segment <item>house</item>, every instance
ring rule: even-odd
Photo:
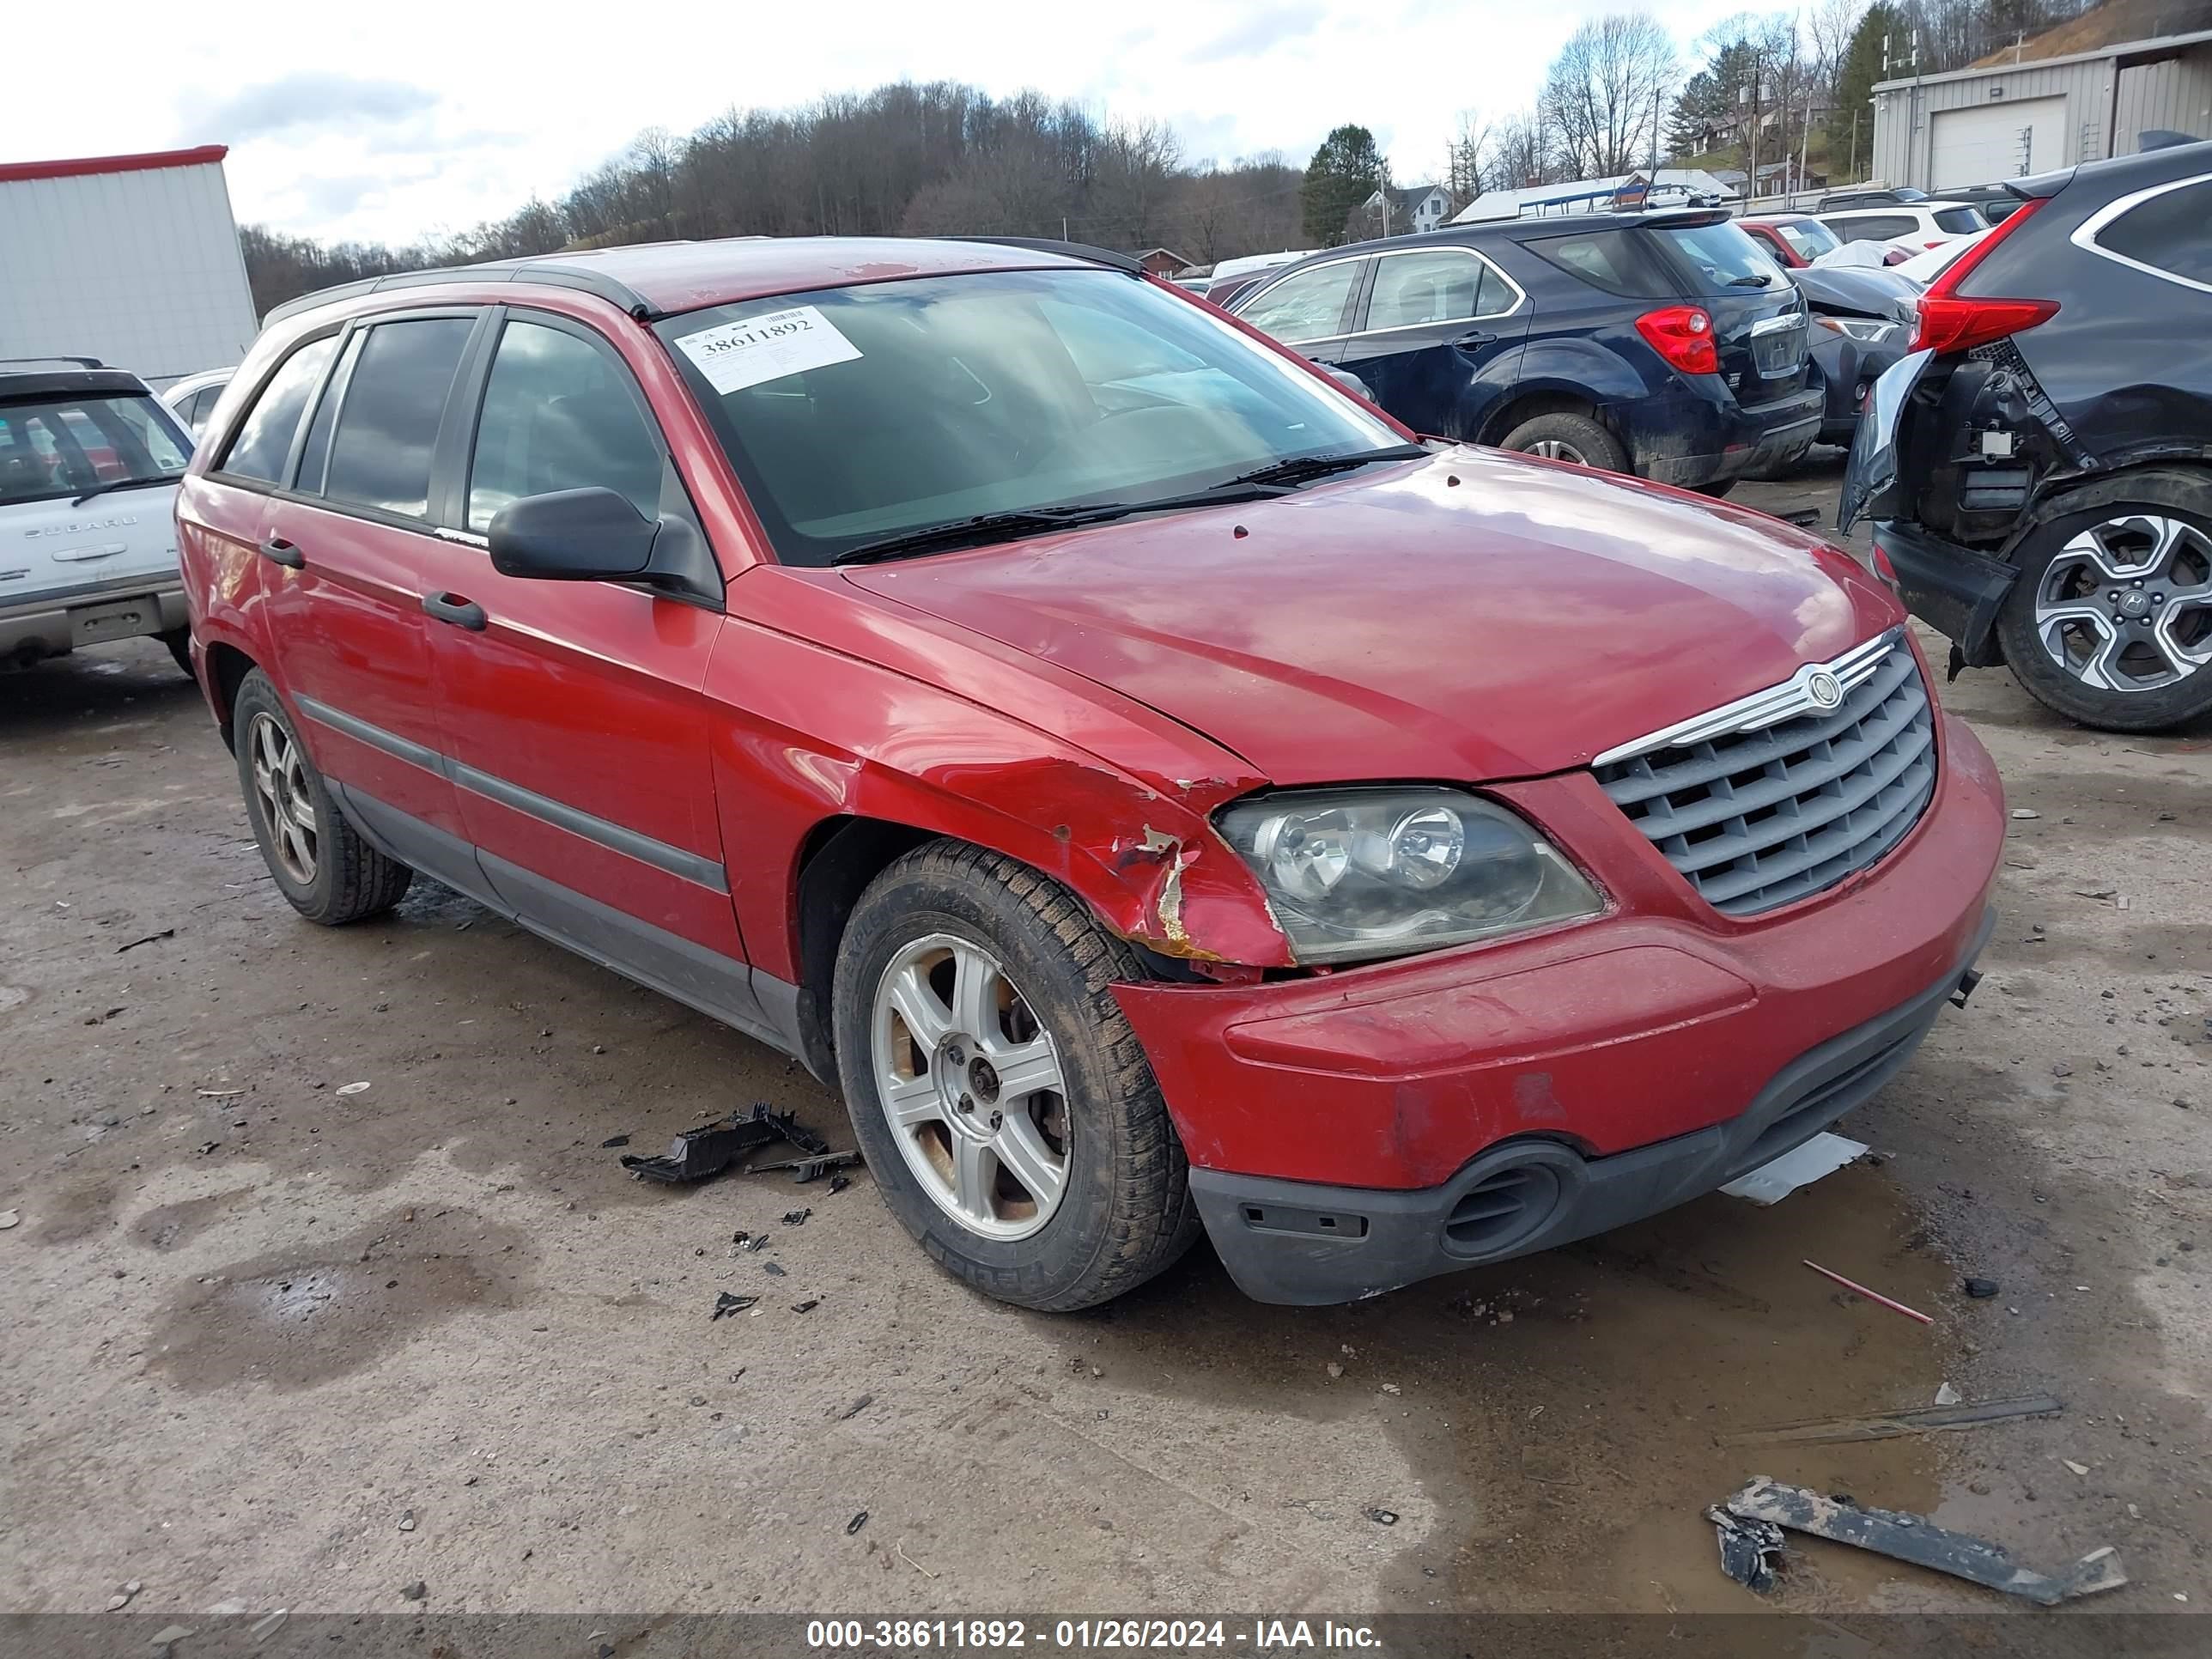
[[[1798,157],[1792,156],[1783,161],[1763,163],[1759,167],[1755,194],[1761,197],[1825,187],[1828,182],[1827,175],[1819,169],[1802,169]]]
[[[1704,169],[1662,168],[1650,172],[1485,192],[1451,218],[1452,223],[1472,223],[1546,214],[1572,214],[1611,211],[1631,183],[1649,180],[1644,204],[1653,208],[1705,204],[1734,205],[1741,200],[1741,193]]]
[[[1156,276],[1170,276],[1188,268],[1192,262],[1174,250],[1164,247],[1153,247],[1136,252],[1134,256],[1147,272]]]
[[[1440,185],[1425,184],[1406,187],[1388,187],[1373,192],[1347,216],[1346,232],[1354,240],[1364,240],[1381,235],[1414,234],[1437,229],[1448,221],[1455,204],[1449,191]]]
[[[1881,82],[1875,88],[1872,175],[1937,192],[2136,152],[2145,131],[2179,131],[2200,138],[2212,137],[2212,0],[2107,0],[2105,3],[1955,71]]]

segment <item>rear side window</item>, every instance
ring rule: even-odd
[[[1867,215],[1826,221],[1843,241],[1885,240],[1909,234],[1919,228],[1917,219],[1906,215]]]
[[[1673,297],[1675,287],[1666,271],[1641,244],[1638,234],[1623,230],[1607,230],[1558,237],[1533,239],[1523,244],[1528,249],[1567,273],[1617,296],[1633,298]]]
[[[598,349],[564,330],[512,319],[505,326],[487,385],[471,465],[467,516],[468,528],[483,532],[500,508],[522,497],[565,489],[602,486],[622,495],[647,520],[658,516],[663,471],[662,452],[623,374]]]
[[[1950,234],[1968,234],[1984,229],[1989,222],[1980,213],[1972,207],[1961,206],[1938,210],[1932,216],[1936,228]]]
[[[336,336],[312,341],[295,350],[279,368],[257,398],[219,466],[221,472],[239,477],[279,483],[306,405],[336,346]]]
[[[2097,245],[2118,255],[2190,282],[2212,284],[2212,240],[2204,229],[2212,221],[2212,179],[2168,190],[2142,203],[2095,233]]]
[[[0,404],[0,506],[75,494],[88,489],[170,482],[184,472],[188,453],[166,410],[158,408],[151,397],[91,393],[59,396],[33,396]]]
[[[1377,331],[1472,319],[1510,310],[1516,296],[1486,261],[1470,252],[1454,249],[1389,256],[1379,259],[1364,328]]]
[[[368,336],[359,331],[351,335],[337,368],[327,381],[315,412],[309,423],[294,486],[307,494],[319,494],[323,489],[331,437],[339,408],[343,403],[346,384]]]
[[[1725,222],[1713,224],[1652,228],[1644,233],[1665,251],[1692,295],[1717,295],[1786,284],[1788,279],[1771,255],[1738,226]]]
[[[324,494],[331,501],[354,504],[404,517],[426,517],[432,454],[452,382],[474,323],[467,318],[441,318],[385,323],[370,330],[348,386],[332,440]]]
[[[1285,277],[1237,313],[1245,322],[1288,343],[1315,339],[1339,333],[1346,301],[1363,262],[1347,258]]]

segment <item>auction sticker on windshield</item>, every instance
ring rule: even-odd
[[[863,354],[814,306],[801,306],[679,337],[675,343],[699,367],[717,392],[725,394],[819,367],[860,358]]]

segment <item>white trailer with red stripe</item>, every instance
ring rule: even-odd
[[[224,146],[186,149],[95,158],[0,162],[0,359],[90,358],[135,373],[157,390],[185,376],[238,363],[258,328],[223,173]]]

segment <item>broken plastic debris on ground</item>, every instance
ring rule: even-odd
[[[2107,1546],[2089,1553],[2058,1576],[2045,1575],[2018,1565],[1999,1545],[1935,1526],[1921,1515],[1861,1506],[1759,1475],[1705,1515],[1716,1526],[1723,1571],[1757,1591],[1771,1588],[1782,1546],[1781,1528],[1806,1533],[1944,1573],[2045,1606],[2118,1588],[2129,1582],[2114,1550]]]
[[[799,1170],[802,1182],[856,1158],[856,1153],[833,1153],[825,1139],[797,1121],[793,1112],[775,1112],[766,1102],[757,1102],[746,1112],[737,1112],[677,1135],[666,1154],[657,1158],[623,1154],[620,1164],[636,1178],[661,1184],[690,1184],[718,1176],[745,1154],[780,1141],[792,1146],[803,1156],[775,1168]]]

